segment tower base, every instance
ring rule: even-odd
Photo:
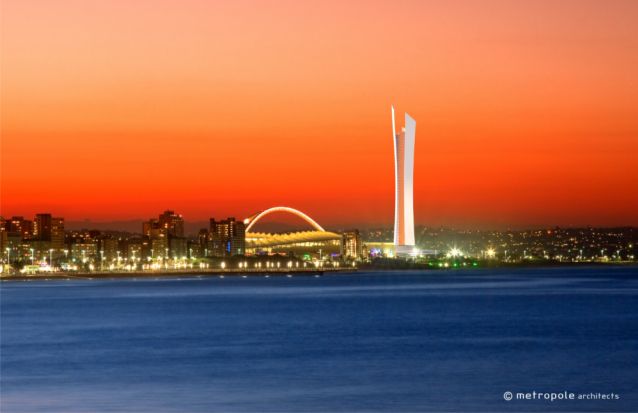
[[[395,245],[395,256],[398,257],[414,257],[418,255],[419,251],[416,247],[415,245]]]

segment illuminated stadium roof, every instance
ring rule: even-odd
[[[340,234],[324,230],[319,224],[307,215],[300,211],[289,207],[280,206],[267,209],[243,220],[246,225],[246,238],[247,248],[266,248],[276,246],[289,245],[310,242],[318,242],[340,240],[341,236]],[[250,232],[254,225],[265,216],[275,212],[286,212],[298,216],[311,225],[315,230],[284,233],[272,233]]]
[[[342,239],[340,234],[327,231],[301,231],[297,232],[280,234],[260,233],[251,233],[246,235],[246,240],[249,248],[267,247],[308,242],[316,242],[338,240]]]

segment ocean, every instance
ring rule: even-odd
[[[584,267],[366,272],[319,276],[182,277],[97,280],[1,282],[0,289],[0,408],[2,412],[309,412],[530,411],[638,411],[638,267]]]

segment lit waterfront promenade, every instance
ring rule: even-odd
[[[306,275],[321,275],[325,273],[329,273],[350,272],[357,271],[357,267],[335,267],[331,266],[321,267],[316,267],[289,268],[285,267],[277,268],[208,268],[204,269],[196,268],[170,269],[144,270],[120,271],[89,271],[85,272],[73,271],[65,271],[43,272],[29,275],[23,274],[10,275],[4,274],[0,277],[1,281],[22,280],[32,280],[73,279],[77,278],[86,279],[101,279],[138,277],[145,278],[170,277],[183,275],[188,276],[232,276],[257,275],[269,276]]]

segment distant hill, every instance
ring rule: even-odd
[[[133,233],[142,233],[142,224],[143,220],[137,220],[115,221],[93,221],[89,220],[79,221],[69,221],[65,222],[65,230],[82,230],[119,231]],[[304,229],[304,227],[280,222],[258,222],[253,230],[261,232],[290,232]],[[185,221],[185,232],[187,236],[193,236],[197,234],[201,228],[209,228],[209,221]]]
[[[65,221],[65,230],[94,230],[107,231],[105,230],[120,231],[134,233],[142,233],[142,220],[112,221],[97,221],[86,220],[82,221]]]

